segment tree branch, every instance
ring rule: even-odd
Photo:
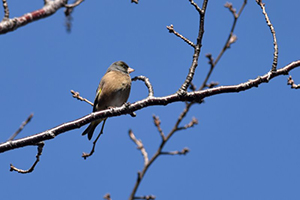
[[[3,142],[5,143],[0,144],[0,153],[8,151],[14,149],[30,145],[35,145],[39,142],[52,139],[59,135],[63,133],[80,127],[98,119],[100,119],[128,114],[146,107],[157,105],[167,105],[176,102],[183,102],[187,101],[192,102],[198,102],[208,97],[224,93],[236,93],[250,89],[254,87],[258,87],[260,84],[269,82],[273,78],[282,75],[287,75],[289,71],[293,70],[295,68],[300,66],[300,60],[293,62],[278,70],[270,74],[268,73],[255,79],[251,80],[235,85],[226,86],[222,86],[211,88],[205,90],[189,92],[184,96],[179,94],[178,93],[163,97],[149,97],[145,99],[141,100],[129,105],[124,105],[118,108],[108,109],[92,113],[76,120],[65,123],[53,128],[37,134],[23,138],[11,141]]]
[[[33,113],[31,113],[27,119],[23,122],[22,123],[18,130],[7,140],[9,141],[13,140],[24,128],[31,120],[33,116]]]
[[[10,165],[10,171],[15,171],[19,173],[26,174],[26,173],[30,173],[32,172],[39,161],[40,159],[40,155],[41,157],[44,145],[44,142],[41,142],[37,144],[38,148],[37,146],[37,151],[38,151],[36,156],[36,160],[31,167],[27,170],[25,170],[19,169],[15,167],[11,164]]]
[[[52,1],[45,1],[46,3],[43,8],[26,14],[20,17],[12,18],[11,19],[7,18],[7,19],[0,22],[0,34],[4,34],[15,30],[18,28],[28,24],[28,23],[33,22],[38,20],[49,16],[55,13],[60,8],[65,6],[67,2],[67,0],[54,0]]]
[[[5,21],[9,19],[9,10],[7,2],[7,0],[2,0],[4,11],[4,17],[2,21]]]
[[[300,89],[300,84],[295,84],[293,78],[292,80],[292,76],[289,76],[288,81],[288,83],[286,84],[291,85],[291,88],[294,89]]]
[[[184,82],[178,92],[181,94],[182,94],[186,93],[187,89],[191,83],[193,79],[196,68],[198,64],[198,59],[200,54],[200,50],[202,46],[202,40],[204,32],[204,20],[206,9],[208,2],[208,0],[203,0],[203,2],[202,9],[200,9],[194,1],[190,0],[191,3],[196,9],[199,12],[200,16],[199,29],[198,33],[197,42],[194,48],[195,49],[194,52],[192,64],[190,68],[189,67],[189,72]]]
[[[235,42],[237,39],[237,37],[233,34],[238,20],[247,3],[247,0],[244,0],[243,4],[240,9],[237,15],[236,12],[234,8],[233,9],[232,4],[228,3],[225,4],[225,7],[229,8],[229,9],[233,15],[234,19],[229,35],[221,51],[215,60],[214,61],[211,54],[207,54],[206,57],[209,59],[210,69],[205,79],[199,89],[200,90],[204,89],[207,85],[208,80],[210,77],[214,69],[218,62],[224,54],[227,49],[230,48],[231,44]]]
[[[271,33],[273,37],[274,52],[273,55],[273,62],[271,72],[272,72],[276,71],[278,60],[278,48],[276,36],[274,27],[273,27],[265,9],[265,4],[261,2],[263,1],[261,0],[256,0],[257,4],[260,6],[265,17],[266,22],[270,29]]]

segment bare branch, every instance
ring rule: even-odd
[[[300,88],[300,84],[295,84],[293,78],[292,80],[292,76],[289,76],[288,81],[288,83],[286,84],[291,85],[291,88],[294,89],[299,89]]]
[[[71,93],[74,94],[72,96],[77,99],[81,101],[82,101],[86,102],[92,106],[94,105],[94,104],[85,98],[81,97],[79,93],[80,92],[76,92],[72,90],[71,89]]]
[[[146,196],[135,197],[132,199],[139,199],[152,200],[156,199],[157,198],[153,195],[150,195]]]
[[[33,115],[33,114],[32,112],[24,122],[22,122],[22,123],[18,130],[7,140],[9,141],[13,140],[24,128],[30,121],[32,119]]]
[[[81,4],[84,0],[77,0],[72,4],[66,4],[65,7],[68,8],[73,8]]]
[[[37,149],[38,151],[36,156],[36,160],[32,166],[27,170],[25,170],[19,169],[15,167],[11,164],[10,165],[10,171],[15,171],[19,173],[24,173],[22,174],[30,173],[32,172],[39,161],[41,159],[39,159],[42,153],[43,148],[44,146],[44,142],[41,142],[36,145],[38,146]]]
[[[5,20],[0,22],[0,34],[3,34],[8,32],[13,31],[22,26],[27,25],[27,24],[49,16],[53,14],[59,9],[62,7],[64,7],[67,2],[67,0],[55,0],[51,1],[44,1],[47,2],[42,9],[37,10],[26,14],[20,17],[18,17],[10,19]]]
[[[161,152],[161,155],[186,155],[190,150],[189,149],[185,147],[185,148],[180,151],[165,152]]]
[[[4,11],[4,17],[2,21],[5,21],[9,19],[9,10],[7,2],[7,0],[2,0]]]
[[[192,81],[195,73],[196,68],[198,65],[198,61],[200,53],[200,50],[202,46],[202,40],[204,32],[204,20],[206,9],[208,2],[208,0],[203,0],[202,10],[196,7],[196,8],[198,11],[200,16],[199,29],[198,33],[197,42],[194,49],[195,49],[194,52],[192,64],[190,68],[189,67],[189,72],[184,82],[181,87],[178,91],[178,94],[184,96],[187,90],[187,89]],[[195,6],[196,4],[191,0],[190,0],[191,4]]]
[[[140,80],[143,81],[148,89],[148,97],[152,97],[154,94],[153,88],[152,85],[147,77],[143,76],[137,76],[133,78],[132,77],[132,81]]]
[[[236,25],[237,21],[239,18],[241,14],[244,9],[245,5],[247,4],[247,0],[244,0],[243,4],[240,9],[237,15],[235,9],[232,8],[232,4],[228,5],[228,3],[225,4],[225,7],[229,7],[229,9],[233,14],[234,20],[228,37],[221,51],[217,57],[214,61],[210,53],[205,56],[209,59],[210,69],[207,75],[200,88],[198,89],[200,90],[204,89],[207,85],[208,80],[210,77],[216,65],[223,55],[228,48],[230,48],[231,44],[232,44],[237,40],[237,36],[232,33],[234,32]],[[231,10],[230,8],[231,6]]]
[[[161,122],[159,118],[160,117],[158,117],[154,115],[153,116],[154,123],[158,130],[162,138],[162,140],[165,140],[165,136],[160,126]]]
[[[144,165],[146,166],[148,163],[149,162],[148,155],[145,149],[141,140],[136,139],[136,138],[132,130],[129,130],[129,136],[133,142],[137,145],[137,147],[141,152],[144,158]]]
[[[73,121],[67,122],[56,127],[34,135],[23,138],[5,142],[0,145],[0,153],[8,151],[14,149],[30,145],[34,145],[42,141],[49,140],[55,138],[56,136],[68,131],[78,128],[91,122],[100,119],[128,114],[146,107],[157,105],[167,105],[176,102],[198,102],[208,97],[220,94],[227,93],[237,93],[243,91],[248,90],[254,87],[258,87],[261,83],[267,83],[269,80],[281,75],[287,75],[289,71],[300,66],[300,60],[291,63],[282,68],[278,69],[277,71],[270,74],[268,73],[255,79],[246,81],[246,82],[235,85],[215,87],[200,91],[188,92],[183,96],[177,93],[170,95],[162,97],[150,97],[136,102],[129,105],[125,105],[112,109],[108,109],[91,113],[79,119]]]
[[[199,13],[200,15],[203,14],[201,9],[200,8],[193,0],[189,0],[190,2],[195,8]]]
[[[262,0],[256,0],[257,4],[260,6],[265,17],[266,22],[269,27],[273,37],[274,52],[273,55],[273,62],[271,72],[277,71],[276,70],[278,62],[278,48],[276,36],[275,30],[269,18],[265,9],[265,5],[266,4],[262,3]]]
[[[228,8],[230,12],[234,15],[235,18],[237,18],[236,10],[237,9],[233,8],[232,3],[228,2],[226,2],[224,6],[224,7]]]
[[[193,117],[190,123],[189,123],[182,127],[180,127],[176,130],[182,130],[190,128],[197,124],[198,124],[198,120],[194,117]]]
[[[175,31],[173,26],[172,23],[169,27],[168,25],[167,28],[169,31],[169,32],[174,34],[178,37],[180,38],[188,44],[194,48],[195,48],[195,44],[186,38],[182,35]]]

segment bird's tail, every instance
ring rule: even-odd
[[[90,124],[85,130],[82,134],[82,135],[86,135],[87,134],[89,140],[91,140],[92,137],[95,129],[97,126],[102,120],[100,121],[95,121],[90,123]]]

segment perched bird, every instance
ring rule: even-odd
[[[135,70],[131,68],[123,61],[117,61],[110,65],[105,74],[102,78],[99,84],[94,102],[93,111],[94,112],[106,109],[112,107],[118,107],[124,104],[127,100],[129,96],[131,87],[131,78],[129,74]],[[106,119],[102,119],[91,122],[90,124],[82,134],[83,135],[88,135],[88,139],[90,140],[96,127],[100,123]]]

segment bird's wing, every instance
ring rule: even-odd
[[[104,82],[104,80],[102,79],[96,91],[96,94],[93,107],[93,112],[100,110],[99,109],[98,110],[96,106],[99,106],[100,96],[103,88]]]

